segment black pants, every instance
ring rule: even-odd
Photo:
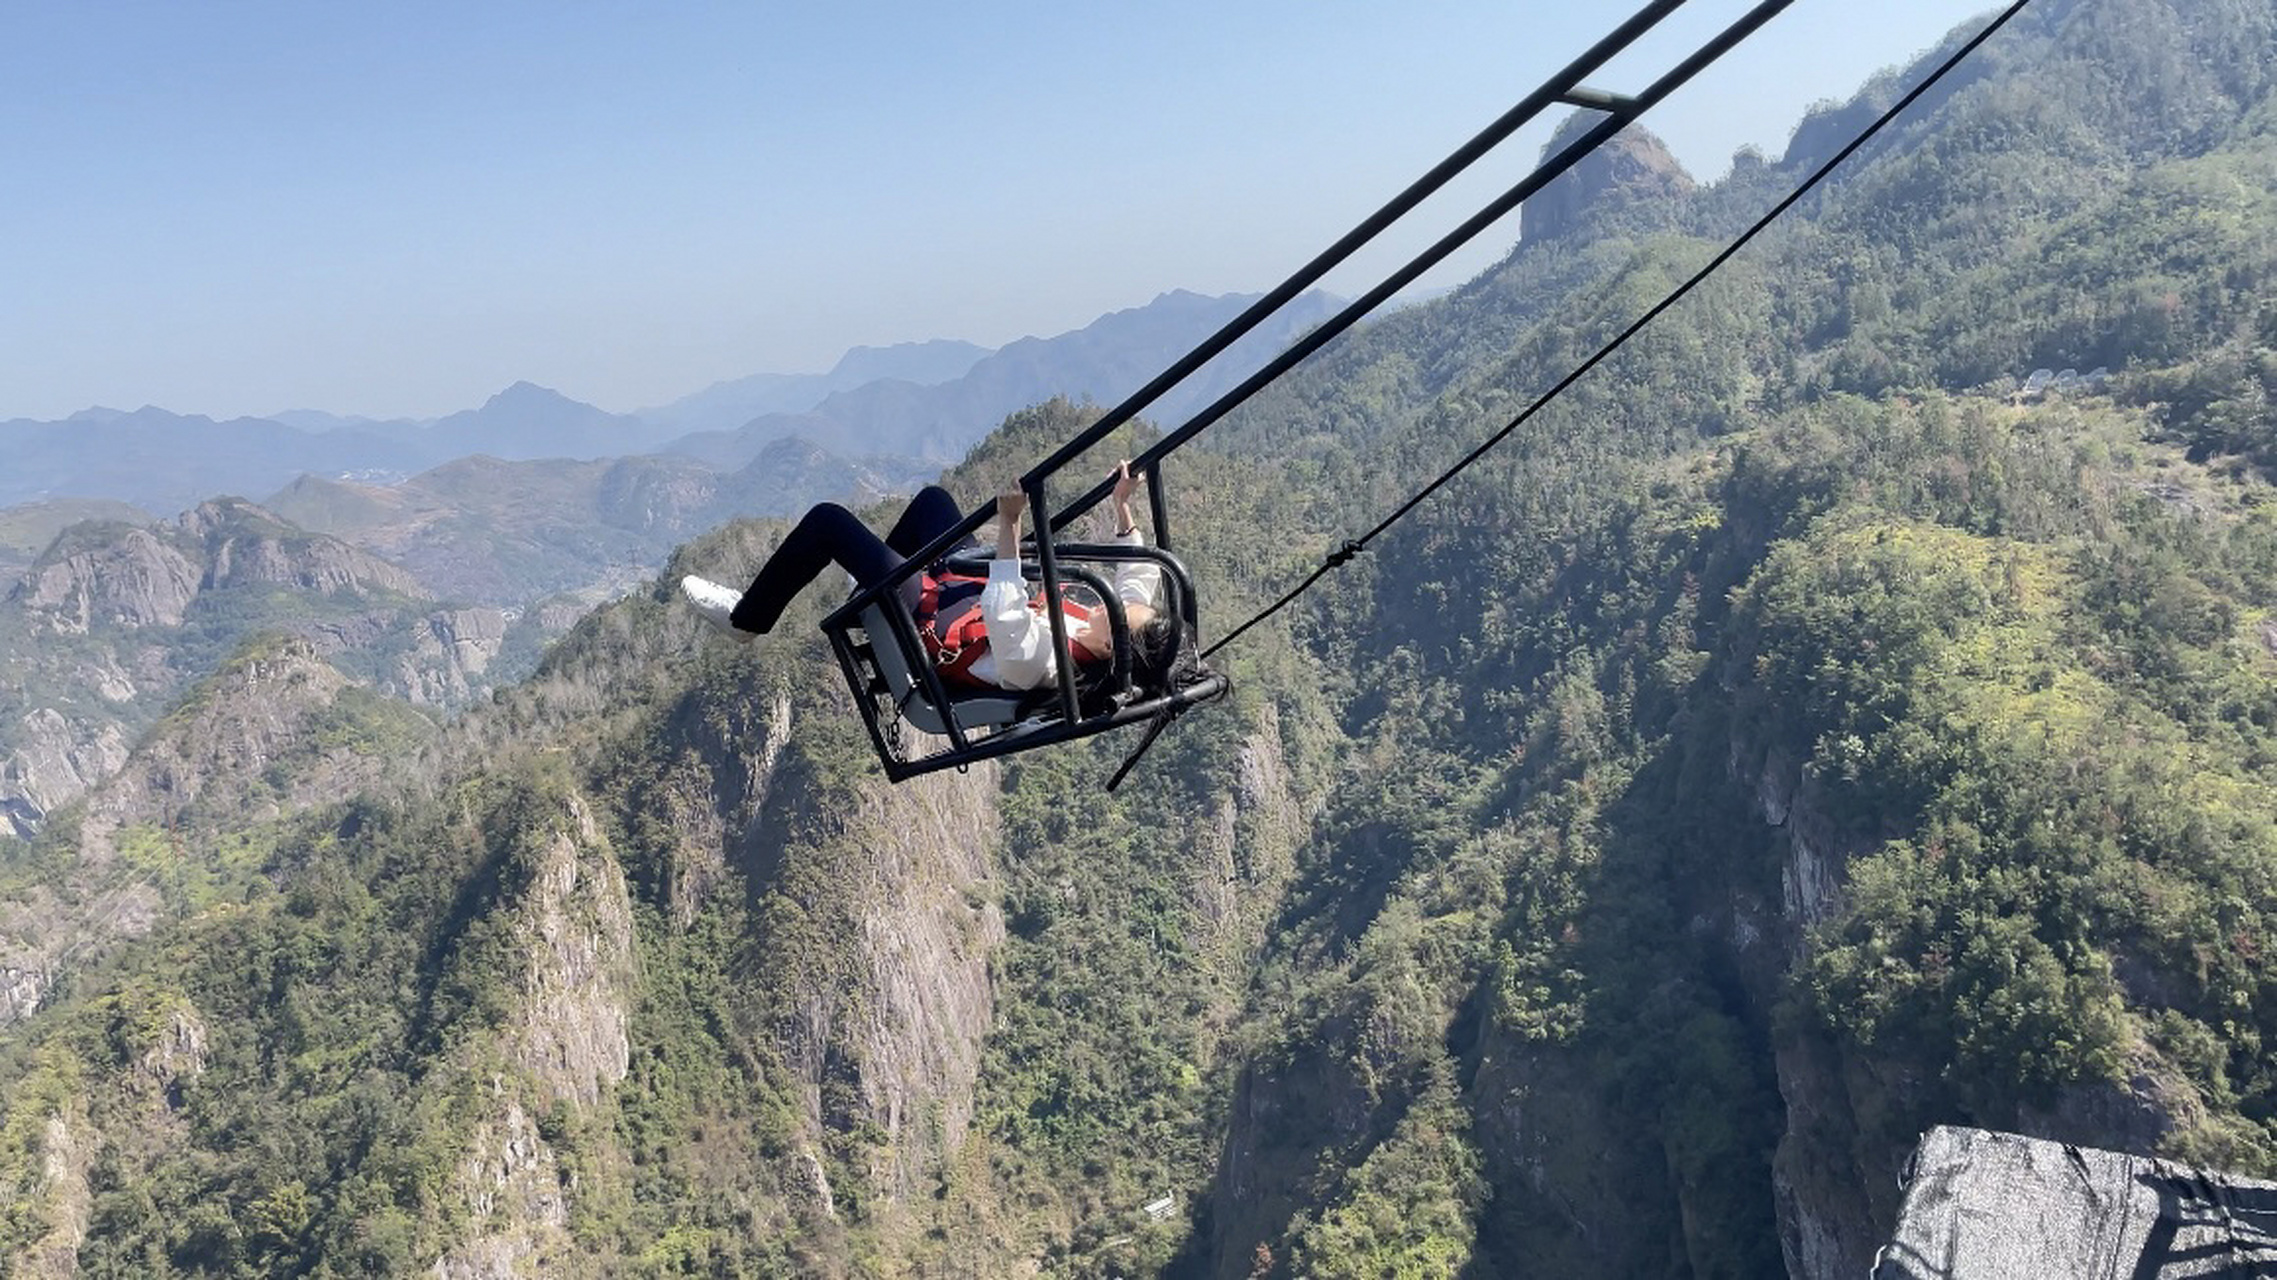
[[[732,612],[731,621],[739,629],[764,634],[771,630],[795,595],[834,562],[866,586],[882,579],[964,518],[955,500],[943,487],[927,486],[913,497],[889,533],[882,540],[847,509],[835,503],[821,503],[810,509],[769,558]]]

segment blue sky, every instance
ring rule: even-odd
[[[1268,289],[1635,8],[1506,0],[1174,0],[1105,5],[482,0],[310,3],[305,0],[7,0],[0,26],[0,418],[56,418],[92,404],[232,416],[299,408],[421,418],[469,407],[523,378],[617,411],[666,402],[724,378],[826,369],[846,347],[951,337],[988,345],[1065,331],[1174,287],[1212,293]],[[1647,120],[1700,178],[1719,176],[1742,143],[1777,153],[1803,109],[1931,46],[1983,0],[1800,0],[1770,28]],[[1600,83],[1632,90],[1746,7],[1742,0],[1696,0]],[[1532,164],[1547,126],[1522,136],[1478,181],[1423,210],[1403,245],[1427,242]],[[1394,247],[1328,284],[1354,294],[1403,256]],[[1473,272],[1508,248],[1512,225],[1437,280]]]

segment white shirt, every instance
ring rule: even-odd
[[[990,649],[971,666],[970,673],[978,681],[1013,690],[1035,689],[1056,679],[1056,656],[1049,617],[1040,607],[1031,607],[1031,591],[1018,559],[991,559],[988,581],[979,598]],[[1152,605],[1160,582],[1161,567],[1147,560],[1118,563],[1112,585],[1116,597],[1125,605]],[[1114,542],[1127,546],[1144,546],[1143,535],[1136,530],[1115,536]],[[1084,633],[1085,624],[1069,614],[1067,620],[1071,645]],[[1094,624],[1103,629],[1108,625],[1102,614]]]

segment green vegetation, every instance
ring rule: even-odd
[[[118,832],[116,857],[166,880],[170,922],[65,976],[46,1011],[0,1038],[0,1257],[67,1246],[88,1274],[395,1274],[480,1245],[568,1274],[1375,1276],[1778,1274],[1801,1217],[1835,1261],[1863,1266],[1893,1208],[1888,1174],[1927,1124],[2008,1126],[2277,1174],[2277,877],[2277,492],[2270,487],[2271,18],[2248,7],[2116,0],[2037,20],[1995,66],[1285,615],[1225,656],[1237,695],[1179,724],[1118,796],[1099,793],[1122,738],[896,789],[883,786],[813,630],[818,597],[761,646],[716,644],[669,594],[678,572],[740,569],[763,555],[778,526],[737,523],[687,546],[653,589],[588,615],[524,683],[442,731],[394,787],[230,831],[224,810]],[[1452,459],[1684,274],[1791,168],[1754,160],[1718,190],[1522,251],[1458,294],[1350,336],[1173,467],[1173,524],[1219,634]],[[410,757],[424,730],[345,694],[237,797],[272,802],[328,751]],[[1092,412],[1060,401],[1015,416],[947,478],[967,501],[985,496]],[[2023,402],[2019,374],[2101,363],[2114,382]],[[76,848],[68,823],[16,871],[33,883]],[[1806,125],[1797,156],[1813,150],[1852,103]],[[1135,429],[1082,465],[1094,473],[1147,437]]]

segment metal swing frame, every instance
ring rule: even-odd
[[[972,689],[948,684],[930,656],[900,585],[914,578],[913,570],[867,590],[860,590],[821,623],[888,775],[895,782],[946,768],[963,768],[1007,753],[1061,743],[1177,713],[1228,692],[1228,678],[1187,659],[1200,648],[1195,592],[1188,569],[1167,546],[1167,519],[1156,468],[1145,475],[1158,546],[1058,542],[1042,521],[1022,563],[1025,577],[1042,585],[1057,659],[1054,683],[1034,691]],[[1165,613],[1177,622],[1164,667],[1180,674],[1168,688],[1143,688],[1133,681],[1131,632],[1125,610],[1099,569],[1138,561],[1160,568]],[[1083,585],[1101,600],[1115,651],[1106,676],[1086,692],[1072,658],[1061,587]],[[985,577],[987,561],[956,555],[933,563],[942,571]],[[934,737],[939,745],[928,751],[903,731],[903,726]],[[1031,487],[1031,500],[1041,503],[1041,480]]]

